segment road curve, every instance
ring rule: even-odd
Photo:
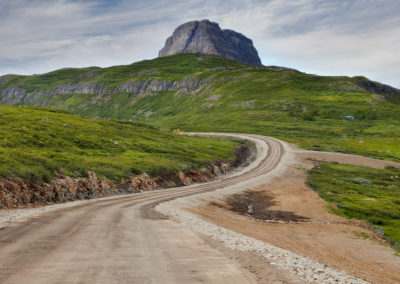
[[[256,135],[229,134],[229,136],[257,141],[257,148],[265,150],[264,156],[256,161],[245,170],[216,181],[184,187],[129,195],[118,198],[104,199],[81,205],[53,210],[27,220],[0,229],[0,283],[201,283],[254,283],[254,278],[248,272],[241,270],[237,263],[224,257],[220,252],[207,246],[195,233],[153,210],[157,204],[181,197],[215,190],[257,177],[277,167],[284,152],[282,145],[278,140]],[[212,133],[206,135],[227,136],[227,134]]]

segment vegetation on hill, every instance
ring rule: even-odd
[[[354,153],[373,157],[400,161],[400,139],[397,134],[400,130],[400,95],[395,91],[378,87],[363,77],[332,77],[311,75],[284,68],[274,67],[252,67],[216,56],[196,54],[183,54],[143,61],[129,65],[104,68],[64,69],[41,75],[29,76],[12,76],[2,77],[0,81],[0,93],[14,85],[28,92],[22,101],[14,101],[15,96],[11,95],[7,99],[2,96],[2,103],[49,107],[67,110],[72,113],[94,117],[103,117],[146,122],[163,129],[180,129],[188,131],[224,131],[263,134],[297,143],[302,147],[310,149]],[[51,93],[57,86],[91,82],[96,85],[94,93]],[[156,84],[156,88],[137,91],[119,91],[118,87],[127,82]],[[187,84],[188,90],[180,88],[172,90],[165,87],[166,82],[180,82],[186,78],[202,83],[197,88]]]
[[[368,223],[381,235],[390,238],[392,246],[400,252],[400,169],[396,168],[386,168],[381,170],[333,163],[324,163],[312,169],[308,177],[308,184],[316,190],[323,199],[333,204],[333,211],[342,216],[349,218],[355,218],[364,220]]]
[[[153,175],[182,170],[197,169],[208,162],[220,159],[234,161],[234,148],[240,143],[233,140],[192,137],[165,132],[139,122],[119,121],[107,119],[96,119],[72,115],[61,111],[20,107],[14,107],[0,106],[0,176],[5,177],[11,175],[34,181],[48,181],[57,173],[62,173],[74,177],[86,176],[87,171],[93,171],[101,178],[116,181],[126,177],[144,172]]]

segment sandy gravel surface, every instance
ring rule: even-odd
[[[295,275],[277,267],[277,266],[266,261],[265,257],[259,255],[259,254],[247,251],[241,251],[234,249],[229,249],[228,247],[221,245],[221,243],[212,239],[208,237],[203,237],[203,240],[210,246],[219,250],[226,256],[238,262],[245,269],[249,271],[254,274],[258,283],[279,284],[303,284],[307,283],[300,278]]]

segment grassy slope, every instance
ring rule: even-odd
[[[48,181],[58,171],[74,177],[85,176],[87,171],[94,171],[102,178],[117,180],[130,175],[145,172],[152,174],[168,171],[186,170],[199,167],[207,162],[219,159],[234,160],[233,151],[238,142],[227,140],[183,136],[161,131],[141,123],[103,119],[95,119],[71,115],[63,112],[51,110],[0,106],[0,176],[6,176],[11,174],[28,179],[33,177],[40,180]]]
[[[394,247],[400,251],[400,169],[392,168],[388,168],[381,170],[331,163],[321,163],[321,167],[316,167],[310,171],[308,179],[308,184],[314,188],[320,195],[323,198],[329,202],[334,204],[337,209],[332,209],[338,214],[350,218],[355,218],[365,220],[370,224],[379,232],[390,238]]]
[[[360,78],[318,76],[285,70],[251,67],[218,57],[194,54],[184,54],[135,63],[131,65],[107,68],[65,69],[42,75],[26,77],[16,76],[7,82],[0,85],[0,91],[9,86],[20,86],[29,91],[50,90],[60,83],[80,81],[94,81],[103,83],[107,87],[115,87],[128,80],[141,80],[155,78],[161,80],[180,80],[186,76],[202,79],[209,78],[212,82],[196,95],[178,94],[171,92],[156,92],[151,95],[138,96],[124,93],[113,95],[104,103],[91,103],[92,95],[58,95],[45,98],[36,104],[68,110],[73,113],[97,117],[110,117],[119,119],[142,120],[161,128],[197,131],[227,131],[255,133],[273,136],[292,142],[298,143],[305,148],[353,153],[375,157],[400,161],[400,138],[395,134],[400,132],[400,100],[374,94],[359,87],[354,83]],[[87,79],[77,79],[81,76],[89,73],[95,74],[95,78]],[[344,118],[347,114],[356,116],[356,120],[350,122]],[[224,70],[215,67],[229,67]]]

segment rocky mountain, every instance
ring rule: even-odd
[[[221,29],[217,23],[206,20],[194,21],[188,22],[176,28],[172,36],[167,39],[165,45],[159,52],[159,57],[184,53],[200,53],[221,55],[227,58],[239,61],[239,62],[255,66],[261,66],[262,64],[256,49],[254,48],[252,40],[241,34],[232,30],[225,29]]]

